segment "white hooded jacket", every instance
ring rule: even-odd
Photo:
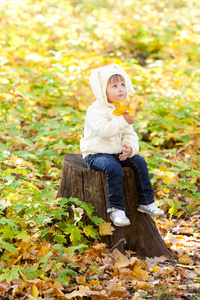
[[[90,84],[93,92],[97,100],[88,108],[85,119],[84,136],[80,142],[80,149],[84,158],[90,154],[104,153],[111,154],[118,154],[122,152],[122,145],[125,144],[132,148],[132,156],[138,153],[139,151],[138,137],[133,128],[133,126],[127,123],[123,116],[119,116],[113,115],[113,111],[115,108],[114,104],[108,102],[106,92],[107,82],[112,75],[118,74],[122,75],[125,80],[125,84],[127,91],[127,100],[129,97],[129,93],[135,93],[131,80],[125,71],[117,64],[114,64],[99,68],[93,70],[90,77]]]

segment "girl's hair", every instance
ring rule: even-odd
[[[109,84],[113,84],[114,82],[125,81],[125,80],[122,75],[118,74],[114,74],[116,75],[113,75],[109,78],[108,83]]]

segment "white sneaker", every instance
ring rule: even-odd
[[[131,224],[129,219],[126,216],[125,212],[122,210],[117,209],[113,207],[107,210],[107,212],[111,212],[110,217],[110,218],[113,222],[115,226],[126,226]]]
[[[164,211],[160,210],[155,204],[156,203],[152,203],[148,205],[141,205],[140,203],[137,209],[138,211],[152,215],[157,216],[159,216],[164,215]]]

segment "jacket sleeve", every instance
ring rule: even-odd
[[[132,156],[133,156],[137,154],[138,154],[139,150],[139,143],[138,141],[139,139],[135,131],[134,130],[132,125],[130,125],[124,132],[122,136],[122,145],[125,144],[131,147],[132,149],[131,157]]]
[[[90,107],[87,112],[86,117],[86,121],[91,129],[94,131],[96,135],[100,136],[102,138],[110,138],[116,135],[120,132],[123,132],[125,128],[129,128],[129,124],[126,121],[123,116],[115,116],[110,120],[107,119],[107,112],[104,110],[98,110],[94,108]]]

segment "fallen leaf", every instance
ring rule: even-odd
[[[107,222],[103,222],[105,223],[102,225],[100,223],[99,227],[99,231],[102,236],[109,235],[113,235],[113,231],[115,230],[114,227],[111,226],[111,223]]]
[[[165,267],[161,268],[153,274],[155,275],[153,276],[157,277],[161,277],[165,278],[169,277],[170,274],[175,274],[175,268],[172,266],[168,266],[170,267]]]
[[[65,294],[65,298],[68,299],[72,299],[76,297],[82,297],[94,294],[98,294],[100,293],[95,291],[89,290],[91,289],[87,286],[80,285],[79,287],[78,285],[78,289],[68,294]]]
[[[155,272],[157,272],[160,268],[157,264],[153,269],[152,271]]]
[[[98,285],[101,283],[99,282],[101,281],[92,279],[90,282],[89,286]]]
[[[34,285],[33,287],[32,285],[32,290],[31,295],[36,298],[38,297],[39,293],[39,292],[38,288]]]
[[[51,250],[45,247],[43,245],[39,251],[38,250],[37,257],[42,258],[43,258],[47,255],[46,254]]]
[[[85,277],[83,276],[77,276],[76,279],[77,283],[81,285],[85,285],[86,281]]]
[[[189,256],[187,253],[184,255],[179,257],[179,263],[188,265],[193,263],[193,261]]]
[[[145,270],[144,270],[138,266],[136,265],[134,268],[133,272],[132,270],[132,275],[137,279],[140,281],[146,281],[148,278],[148,272]]]

